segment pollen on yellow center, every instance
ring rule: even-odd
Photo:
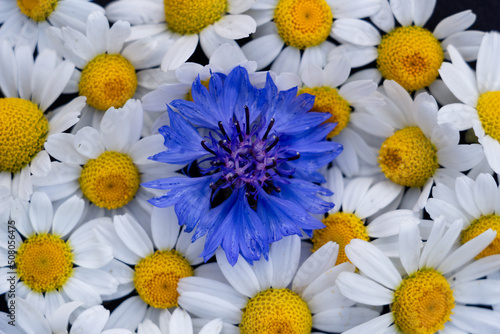
[[[352,239],[361,239],[366,241],[370,240],[365,227],[364,222],[355,215],[351,213],[338,212],[333,214],[322,220],[326,227],[322,229],[314,230],[312,241],[313,245],[312,251],[314,252],[330,241],[336,242],[339,246],[339,250],[336,265],[349,261],[345,253],[345,247],[349,244]]]
[[[61,288],[66,282],[73,272],[73,255],[69,245],[63,240],[55,235],[47,234],[41,234],[32,236],[25,240],[21,245],[18,250],[15,261],[19,278],[22,281],[32,290],[38,292],[49,292]]]
[[[191,266],[184,257],[174,250],[166,251],[161,251],[157,250],[155,253],[141,260],[135,267],[135,271],[134,282],[136,290],[143,301],[153,307],[163,309],[178,306],[177,302],[179,295],[177,288],[178,283],[181,278],[192,276],[194,272]]]
[[[330,33],[333,21],[333,15],[330,7],[325,0],[279,0],[274,13],[274,18],[279,34],[286,44],[297,48],[302,49],[318,45],[325,41],[328,37]]]
[[[87,104],[99,110],[105,111],[111,107],[120,108],[135,94],[137,86],[137,77],[135,69],[131,63],[120,54],[102,54],[97,56],[86,65],[81,74],[81,78],[79,84],[79,95],[87,97]]]
[[[399,27],[384,36],[378,48],[377,66],[385,79],[394,80],[408,91],[414,91],[428,86],[435,81],[439,74],[438,71],[444,59],[444,53],[439,41],[435,38],[431,32],[424,28],[416,26],[409,26],[405,27]]]
[[[430,177],[432,177],[439,166],[437,155],[437,149],[418,127],[410,126],[397,131],[391,136],[384,141],[379,152],[378,162],[382,171],[388,179],[400,185],[410,187],[422,187]]]
[[[298,94],[307,93],[315,96],[314,106],[310,111],[331,113],[331,117],[325,122],[333,123],[337,123],[337,125],[327,136],[328,139],[339,134],[347,125],[350,119],[351,107],[349,103],[341,96],[339,94],[337,89],[325,86],[326,87],[319,87],[311,88],[305,87],[300,90]]]
[[[46,20],[55,9],[56,9],[58,2],[57,0],[17,0],[18,7],[20,8],[21,12],[35,21],[38,22]]]
[[[476,109],[477,109],[479,118],[482,124],[482,126],[486,134],[490,136],[495,140],[500,141],[500,91],[492,91],[481,94],[478,100]]]
[[[16,98],[0,98],[0,171],[6,171],[14,173],[18,172],[30,162],[42,149],[48,134],[48,121],[37,105],[27,100]]]
[[[195,1],[189,0],[164,0],[165,18],[168,28],[172,31],[182,35],[195,34],[199,33],[206,27],[218,21],[227,11],[228,4],[227,0],[199,0]]]
[[[487,230],[491,228],[493,230],[498,232],[494,240],[480,253],[475,257],[478,259],[491,255],[500,254],[500,216],[492,214],[490,215],[486,215],[474,220],[467,228],[463,230],[461,236],[461,240],[462,244],[467,242],[476,237]]]
[[[391,306],[395,324],[400,332],[407,334],[433,334],[444,328],[444,324],[450,320],[450,316],[455,305],[454,301],[453,292],[449,284],[444,276],[433,269],[426,269],[418,271],[410,276],[405,278],[394,294],[394,301]]]
[[[261,292],[249,300],[243,311],[243,316],[239,326],[241,334],[310,334],[312,326],[312,315],[305,301],[298,295],[294,292],[288,289],[273,289],[272,288]]]
[[[97,206],[109,209],[115,209],[125,206],[135,195],[139,187],[140,181],[140,173],[130,157],[128,155],[112,151],[106,151],[97,158],[89,160],[83,167],[79,180],[83,194],[93,203]]]

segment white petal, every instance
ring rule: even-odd
[[[51,327],[48,322],[43,315],[36,307],[32,305],[27,301],[20,298],[16,298],[15,300],[17,303],[18,308],[13,312],[17,311],[16,317],[19,317],[19,321],[18,325],[27,333],[36,333],[45,334],[52,333]],[[2,321],[6,323],[8,321]]]
[[[482,147],[478,144],[464,144],[462,145],[450,146],[438,149],[437,153],[439,164],[447,168],[450,168],[459,171],[465,171],[470,169],[474,167],[480,163],[484,158],[484,153]]]
[[[365,218],[370,216],[376,213],[380,210],[388,205],[400,194],[401,190],[401,186],[398,185],[391,181],[382,181],[372,186],[364,196],[355,211],[357,216],[361,218]]]
[[[329,58],[329,63],[325,66],[324,71],[324,83],[328,86],[334,88],[339,86],[345,82],[349,76],[351,69],[349,62],[344,56],[333,56]]]
[[[74,256],[73,262],[78,265],[83,267],[96,269],[101,267],[105,265],[110,262],[113,258],[113,252],[111,247],[104,244],[100,244],[96,242],[86,242],[86,244],[75,248],[73,252]],[[70,244],[72,244],[71,241],[73,239],[70,239]]]
[[[188,291],[181,294],[178,300],[179,305],[199,317],[210,319],[216,317],[220,317],[224,322],[237,324],[241,321],[242,311],[231,303],[221,298],[197,292]]]
[[[383,121],[378,117],[362,112],[355,112],[350,114],[350,121],[358,128],[364,129],[367,132],[377,137],[386,138],[390,137],[394,133],[395,129],[391,126]]]
[[[378,28],[387,33],[394,29],[395,25],[395,20],[391,10],[390,5],[388,1],[380,1],[380,9],[374,14],[369,18]]]
[[[444,62],[439,70],[441,77],[447,86],[454,95],[461,101],[466,104],[470,106],[475,106],[478,98],[478,94],[477,87],[475,82],[471,80],[467,74],[461,71],[455,66],[449,63]]]
[[[373,319],[353,328],[350,330],[343,333],[344,334],[360,334],[387,333],[386,331],[389,326],[394,323],[394,315],[390,312]]]
[[[10,97],[18,97],[17,86],[17,69],[14,51],[12,47],[8,41],[4,40],[0,45],[0,54],[2,61],[0,65],[0,69],[2,73],[0,77],[0,87],[5,96]]]
[[[48,153],[53,157],[60,161],[69,163],[73,165],[82,165],[86,163],[87,159],[79,154],[78,152],[74,147],[74,135],[66,133],[58,133],[50,136],[44,146]]]
[[[75,302],[70,302],[63,305],[63,307],[58,308],[52,317],[49,318],[50,324],[54,333],[67,333],[67,328],[69,321],[70,316],[76,309],[84,304],[83,302],[79,301],[73,301]]]
[[[172,314],[172,316],[170,322],[170,332],[173,333],[179,333],[192,334],[193,332],[192,323],[191,318],[186,311],[179,308],[176,308]]]
[[[260,286],[257,277],[253,271],[253,267],[246,261],[245,261],[240,257],[236,264],[233,267],[228,261],[224,251],[220,247],[216,253],[216,258],[220,268],[226,279],[237,291],[246,296],[252,298],[260,291]]]
[[[421,261],[420,267],[437,268],[447,256],[460,235],[463,226],[462,221],[458,220],[453,223],[448,229],[445,234],[441,237],[438,244],[429,252],[428,257],[425,261]]]
[[[73,277],[70,277],[63,287],[62,292],[68,296],[71,300],[78,301],[82,301],[88,306],[96,305],[101,304],[102,300],[97,292],[89,285]]]
[[[41,192],[35,192],[31,199],[31,203],[29,209],[29,217],[32,225],[34,229],[37,233],[47,233],[50,229],[52,225],[53,219],[53,209],[52,204],[49,198],[45,193]]]
[[[363,276],[354,273],[344,272],[338,276],[336,283],[343,295],[352,300],[369,305],[387,305],[392,303],[394,297],[392,291],[373,281]]]
[[[116,328],[123,328],[135,331],[139,323],[143,320],[147,310],[148,305],[141,300],[139,296],[134,296],[128,298],[119,305],[111,314],[105,327],[105,329]]]
[[[413,1],[413,20],[415,25],[418,26],[424,26],[427,21],[433,13],[436,2],[436,0],[421,0],[417,1]]]
[[[439,110],[437,120],[439,124],[446,123],[450,123],[454,125],[457,129],[461,131],[469,129],[472,127],[472,120],[477,118],[477,110],[474,108],[465,104],[457,103],[452,103],[444,106]]]
[[[50,119],[49,136],[53,134],[60,133],[68,129],[74,125],[78,122],[81,111],[85,107],[86,103],[86,97],[82,96],[79,96],[63,106],[59,109],[56,110],[56,111]]]
[[[341,307],[328,310],[313,315],[313,326],[320,330],[332,332],[343,332],[356,326],[364,323],[379,316],[380,312],[367,308],[361,307],[344,308]]]
[[[239,47],[234,40],[225,38],[220,35],[215,31],[215,27],[212,25],[205,27],[200,33],[199,36],[200,41],[200,45],[203,51],[208,58],[211,58],[216,50],[221,46],[225,44],[228,44],[234,47]]]
[[[55,212],[53,221],[52,232],[61,236],[61,237],[65,237],[76,225],[82,216],[85,204],[84,200],[80,198],[76,195],[74,195],[59,206]]]
[[[476,180],[473,191],[476,205],[483,215],[489,215],[494,213],[495,205],[497,200],[496,197],[498,188],[494,179],[490,174],[480,174]]]
[[[300,238],[295,235],[285,237],[278,241],[273,243],[270,249],[269,257],[272,258],[273,272],[272,287],[278,289],[287,287],[292,280],[297,270],[300,256]]]
[[[231,286],[229,284],[206,278],[191,276],[193,277],[187,277],[180,280],[178,286],[178,291],[181,295],[187,292],[197,292],[206,295],[213,295],[226,301],[238,308],[244,308],[248,301],[248,298],[242,295]]]
[[[320,67],[313,65],[309,65],[305,67],[305,68],[301,73],[301,78],[304,84],[308,87],[319,87],[323,86],[325,75],[324,76],[323,71]],[[290,47],[285,48],[289,50]],[[299,52],[299,58],[300,56],[300,50]]]
[[[284,44],[283,40],[276,34],[270,34],[255,39],[243,45],[242,50],[247,58],[252,61],[257,62],[257,69],[259,70],[267,66],[272,63],[275,58],[279,55]]]
[[[171,206],[167,208],[160,208],[154,207],[151,214],[151,223],[152,235],[154,243],[157,249],[162,250],[169,250],[174,248],[176,242],[179,235],[180,229],[178,222],[177,217],[174,210],[174,206]]]
[[[88,126],[79,130],[74,137],[74,147],[78,153],[90,159],[94,159],[100,156],[105,150],[101,135],[97,129]]]
[[[448,17],[439,22],[435,29],[434,28],[433,34],[436,38],[440,40],[450,36],[455,33],[463,31],[470,27],[475,21],[476,16],[471,10],[467,10],[455,14]]]
[[[489,136],[485,136],[482,140],[482,144],[484,149],[484,153],[488,162],[491,167],[497,174],[500,173],[500,155],[497,153],[500,152],[500,143],[496,140]]]
[[[299,72],[299,68],[301,55],[300,54],[300,50],[291,46],[289,46],[284,48],[276,59],[273,63],[270,70],[279,74],[286,72],[297,73]]]
[[[120,238],[127,246],[131,250],[138,255],[144,258],[152,254],[154,250],[152,242],[147,234],[144,230],[131,215],[127,214],[121,216],[115,216],[113,221],[117,233]]]
[[[228,3],[228,12],[232,14],[239,14],[244,12],[248,10],[257,3],[257,0],[229,0]]]
[[[500,90],[500,66],[497,61],[500,57],[500,34],[493,32],[488,34],[484,37],[479,50],[478,58],[476,67],[477,73],[477,79],[479,92],[494,91]]]
[[[354,303],[344,297],[343,295],[339,294],[339,290],[335,285],[339,274],[343,272],[355,272],[355,266],[348,262],[344,262],[318,275],[314,281],[310,283],[301,295],[302,299],[306,302],[313,313],[322,311],[329,308],[347,306],[353,305]],[[315,309],[313,311],[313,303]]]
[[[343,202],[342,203],[343,211],[349,213],[353,213],[362,199],[365,195],[372,184],[375,178],[369,177],[360,177],[354,179],[348,183],[344,190]]]
[[[97,54],[93,46],[87,37],[80,32],[68,27],[62,27],[61,32],[64,46],[71,52],[84,60],[89,61],[93,59]]]
[[[455,301],[460,303],[467,304],[473,304],[490,305],[500,303],[500,285],[498,280],[487,279],[483,279],[454,285],[453,290],[453,294]]]
[[[390,211],[379,216],[372,220],[367,227],[367,231],[370,236],[376,238],[382,238],[398,234],[400,229],[400,224],[414,223],[418,224],[419,220],[418,215],[414,212],[410,210],[399,209],[399,210]]]
[[[500,322],[498,322],[498,312],[487,309],[476,307],[456,305],[451,316],[451,320],[454,325],[464,331],[471,333],[496,333],[500,332]]]
[[[451,277],[450,280],[455,283],[462,283],[472,281],[498,271],[498,269],[500,266],[500,254],[496,254],[482,258],[471,263],[463,268],[458,272]]]
[[[450,223],[456,220],[469,221],[466,215],[454,206],[442,200],[434,198],[430,198],[425,207],[426,210],[433,219],[436,219],[440,216],[444,216]]]
[[[194,52],[198,44],[198,34],[192,34],[190,35],[183,35],[170,47],[165,55],[162,60],[161,65],[161,69],[164,71],[174,70],[175,69],[187,61],[187,60]]]
[[[130,147],[136,142],[138,141],[141,135],[143,116],[143,111],[142,106],[139,100],[129,99],[122,108],[115,109],[113,107],[106,111],[102,119],[100,126],[100,132],[107,151],[127,152]]]
[[[395,17],[399,23],[403,26],[410,26],[413,20],[413,1],[401,0],[390,0],[391,9]]]
[[[72,325],[70,333],[73,334],[84,334],[97,333],[101,332],[105,325],[109,317],[109,310],[106,310],[102,305],[97,305],[86,310],[79,315]]]
[[[365,21],[357,19],[344,18],[335,20],[332,26],[332,33],[334,38],[338,38],[341,40],[347,41],[355,45],[366,46],[374,46],[380,44],[381,40],[381,37],[376,28],[372,25]]]
[[[359,46],[347,44],[343,44],[333,49],[328,55],[328,60],[332,59],[333,57],[342,56],[346,58],[349,62],[351,66],[355,68],[363,66],[368,64],[375,60],[378,56],[378,52],[375,47],[371,47]]]
[[[107,46],[106,46],[108,53],[113,54],[119,53],[122,51],[125,40],[130,36],[131,32],[131,28],[129,23],[121,20],[114,23],[112,27],[107,32]]]
[[[251,16],[247,15],[236,15],[226,15],[218,21],[214,23],[214,28],[217,34],[218,34],[224,38],[231,39],[239,39],[247,37],[252,33],[256,32],[256,22]]]
[[[466,176],[456,179],[455,183],[456,195],[454,191],[450,196],[452,200],[455,196],[459,204],[467,213],[473,217],[480,217],[481,213],[476,204],[473,191],[474,185],[474,181]],[[445,198],[441,197],[445,200]]]
[[[406,223],[400,225],[399,247],[400,258],[403,266],[407,274],[410,275],[417,271],[419,266],[420,252],[420,248],[422,243],[419,230],[418,225],[412,222],[413,223]]]

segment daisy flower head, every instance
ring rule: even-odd
[[[330,56],[342,54],[351,61],[353,68],[363,66],[376,60],[377,70],[370,69],[365,72],[377,82],[382,78],[397,82],[408,91],[415,91],[428,87],[437,100],[448,103],[452,97],[443,83],[438,77],[440,68],[445,58],[450,57],[445,51],[448,45],[453,44],[468,61],[474,61],[477,56],[479,43],[484,33],[477,31],[465,31],[475,22],[476,16],[469,10],[458,13],[443,19],[432,32],[425,27],[427,22],[434,10],[436,0],[418,0],[392,1],[383,0],[381,8],[376,14],[370,17],[372,21],[385,34],[381,35],[376,29],[367,29],[359,31],[363,40],[371,41],[363,46],[343,45],[331,51]],[[395,20],[401,25],[396,27]]]
[[[131,23],[133,31],[131,39],[138,39],[149,37],[160,40],[167,40],[171,44],[161,60],[161,68],[165,71],[173,70],[184,63],[194,52],[199,42],[204,53],[209,58],[218,47],[226,42],[236,46],[235,40],[247,37],[255,31],[256,24],[253,18],[242,13],[249,9],[256,0],[206,0],[198,1],[176,0],[120,0],[110,3],[106,8],[106,15],[112,21],[125,20]]]
[[[168,163],[191,164],[198,162],[200,177],[184,176],[160,179],[143,184],[148,187],[169,190],[166,194],[151,199],[150,203],[159,207],[174,206],[181,225],[186,225],[187,232],[196,229],[194,240],[206,234],[207,240],[202,255],[207,261],[220,245],[224,249],[230,262],[235,265],[239,254],[249,261],[259,260],[262,255],[267,256],[269,244],[291,234],[302,235],[302,230],[310,235],[313,230],[324,226],[308,213],[322,214],[334,205],[321,200],[316,194],[329,195],[329,191],[310,182],[325,182],[324,177],[316,170],[332,161],[342,150],[341,144],[324,141],[325,135],[333,129],[333,124],[319,125],[330,116],[323,113],[308,112],[314,104],[314,97],[307,94],[297,95],[297,87],[284,91],[279,91],[268,73],[265,88],[259,89],[251,85],[246,69],[236,66],[227,76],[221,73],[212,73],[208,90],[197,77],[192,88],[193,101],[175,100],[171,104],[179,113],[169,109],[170,125],[161,127],[159,131],[164,137],[167,150],[154,155],[151,159]],[[194,126],[204,131],[203,137]]]
[[[457,249],[452,249],[462,229],[462,221],[456,221],[446,230],[444,216],[435,221],[427,241],[423,247],[418,226],[411,221],[400,225],[399,246],[400,258],[404,272],[400,273],[388,257],[377,247],[363,240],[353,240],[346,248],[346,253],[351,262],[363,273],[340,273],[336,283],[343,295],[352,300],[370,305],[390,305],[390,312],[352,329],[343,334],[386,333],[497,333],[500,329],[498,314],[492,310],[469,305],[477,304],[489,306],[500,301],[500,293],[490,288],[498,282],[494,280],[480,278],[500,268],[500,259],[493,257],[470,262],[479,253],[495,238],[496,232],[489,230],[472,239]]]
[[[385,107],[371,109],[353,114],[350,119],[357,127],[379,138],[381,143],[376,162],[372,160],[372,164],[377,164],[385,177],[401,187],[410,187],[412,195],[419,193],[414,209],[418,210],[422,209],[429,195],[433,182],[451,182],[457,177],[461,176],[461,171],[466,171],[480,164],[484,159],[484,153],[482,147],[477,144],[459,144],[459,131],[453,126],[449,124],[438,124],[437,119],[438,107],[434,98],[426,93],[417,94],[414,101],[404,88],[392,80],[386,80],[383,87],[387,95]]]
[[[104,9],[97,4],[86,0],[40,0],[36,1],[28,0],[19,0],[15,1],[1,1],[0,6],[0,39],[7,39],[12,45],[28,45],[32,53],[37,46],[39,52],[48,47],[53,49],[53,45],[48,37],[48,31],[50,27],[54,27],[59,28],[67,26],[82,32],[85,30],[85,23],[88,17],[92,12],[97,11],[104,13]]]
[[[243,46],[243,50],[248,59],[256,61],[259,69],[266,67],[272,63],[271,70],[277,73],[287,72],[300,73],[309,64],[325,67],[328,53],[335,45],[327,39],[331,37],[341,42],[364,43],[358,38],[359,30],[374,29],[369,23],[359,19],[375,14],[380,8],[380,0],[359,0],[354,3],[338,0],[267,0],[257,2],[248,13],[254,18],[259,26],[253,40]]]
[[[218,334],[221,332],[223,324],[220,319],[214,319],[203,325],[199,331],[193,330],[196,325],[190,315],[184,310],[180,308],[177,308],[171,313],[166,309],[161,312],[159,319],[159,325],[154,324],[150,319],[147,319],[138,326],[137,334],[167,334],[171,333],[182,334],[191,334],[195,333],[202,334]],[[200,318],[195,320],[201,320]]]
[[[496,173],[500,173],[500,134],[498,124],[498,111],[500,107],[500,66],[497,61],[500,56],[500,35],[497,31],[486,34],[481,43],[475,72],[471,69],[453,46],[449,46],[448,50],[451,56],[452,63],[444,63],[440,71],[441,76],[444,82],[461,103],[447,105],[440,110],[438,117],[440,123],[451,123],[461,130],[473,128],[479,142],[483,146],[488,163]]]
[[[16,296],[24,299],[37,308],[39,312],[47,316],[51,316],[59,306],[68,301],[82,301],[86,307],[102,303],[101,295],[114,293],[118,286],[118,281],[109,274],[99,269],[112,260],[113,256],[111,247],[98,241],[94,233],[83,226],[73,230],[82,217],[84,206],[83,200],[73,196],[61,203],[55,211],[48,196],[42,192],[36,192],[32,195],[27,218],[15,221],[15,226],[4,224],[2,228],[3,233],[14,235],[14,239],[5,237],[0,245],[5,261],[0,269],[0,276],[5,277],[10,273],[15,272],[16,280],[15,286]],[[7,240],[15,240],[15,265],[7,265],[7,257],[11,249],[7,244]],[[8,292],[8,285],[2,285],[2,293]]]
[[[120,109],[111,108],[106,112],[101,121],[98,129],[91,127],[84,127],[75,134],[63,133],[50,137],[45,146],[48,153],[54,158],[58,160],[51,163],[51,170],[43,177],[31,177],[36,189],[46,192],[53,201],[61,200],[74,194],[84,198],[86,202],[86,216],[90,219],[103,216],[111,216],[117,214],[130,213],[142,221],[149,221],[149,214],[152,207],[145,201],[153,195],[148,190],[141,186],[141,182],[149,181],[167,173],[170,167],[177,168],[173,165],[165,170],[165,165],[146,159],[152,154],[162,148],[162,138],[159,134],[140,139],[143,119],[143,111],[139,100],[130,100]]]
[[[355,268],[351,263],[345,263],[335,266],[338,248],[335,243],[329,242],[312,255],[299,267],[300,249],[300,238],[296,235],[283,238],[270,246],[269,261],[263,258],[252,265],[245,261],[238,261],[233,267],[227,260],[223,251],[219,249],[216,254],[218,264],[224,276],[229,284],[207,278],[189,277],[180,281],[178,290],[180,294],[179,304],[189,312],[202,318],[211,319],[219,316],[224,323],[223,333],[291,333],[310,334],[313,327],[316,331],[341,332],[378,316],[379,312],[363,307],[357,306],[341,295],[335,284],[336,279],[341,272],[354,272]]]

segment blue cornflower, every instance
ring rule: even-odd
[[[149,158],[161,162],[179,164],[192,164],[196,161],[201,177],[182,176],[166,178],[144,183],[146,187],[168,190],[164,195],[150,199],[150,203],[158,207],[174,206],[180,225],[185,225],[187,233],[194,230],[193,241],[206,235],[204,250],[201,255],[207,261],[220,245],[223,249],[230,263],[234,266],[240,254],[250,263],[268,255],[270,243],[290,235],[312,234],[312,230],[325,227],[322,223],[309,214],[323,214],[334,206],[316,195],[332,195],[330,191],[313,183],[326,182],[317,169],[331,162],[343,149],[340,144],[324,140],[335,124],[321,124],[331,116],[324,113],[308,112],[314,104],[314,96],[306,94],[297,95],[297,88],[279,92],[269,73],[264,88],[258,89],[250,83],[246,69],[237,66],[227,76],[221,73],[212,73],[208,89],[197,78],[192,86],[192,101],[180,100],[172,101],[171,106],[177,109],[178,113],[167,107],[171,125],[162,126],[159,131],[164,137],[167,150]]]

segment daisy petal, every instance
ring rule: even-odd
[[[214,23],[215,32],[224,38],[233,40],[248,37],[252,33],[256,32],[256,22],[251,16],[247,15],[226,15],[218,21]]]
[[[374,46],[380,44],[382,38],[374,26],[363,20],[348,18],[334,20],[332,27],[332,34],[334,38],[338,38],[343,41],[347,41],[355,45],[366,46]]]
[[[324,71],[324,83],[328,86],[334,88],[339,86],[345,82],[349,76],[351,69],[349,62],[344,56],[334,56],[329,58],[329,63],[325,66]]]
[[[231,285],[240,293],[250,298],[256,295],[260,290],[259,282],[253,270],[253,268],[248,262],[241,259],[233,266],[229,263],[223,250],[219,248],[216,253],[217,262],[224,276]]]
[[[500,303],[500,285],[498,280],[486,279],[482,279],[458,284],[453,286],[453,294],[455,301],[460,303],[467,304],[471,304],[490,305]]]
[[[422,244],[419,229],[417,224],[413,222],[409,222],[400,225],[399,245],[399,249],[401,262],[407,274],[410,275],[418,270],[419,266],[420,253],[420,249]]]
[[[360,307],[345,308],[341,307],[337,308],[331,309],[313,315],[313,319],[314,327],[320,330],[331,332],[343,333],[347,330],[352,328],[358,324],[361,324],[373,319],[380,315],[380,312],[368,308]]]
[[[472,127],[472,120],[477,118],[477,113],[476,109],[470,106],[464,104],[458,103],[452,103],[444,106],[439,110],[437,120],[438,124],[449,123],[453,124],[457,129],[461,131],[469,129]]]
[[[418,26],[424,26],[432,14],[434,10],[434,8],[436,4],[436,0],[420,0],[418,1],[413,1],[413,20],[415,25]]]
[[[439,40],[447,38],[455,33],[463,31],[470,27],[474,23],[476,19],[476,15],[470,10],[467,10],[457,13],[446,18],[439,22],[435,29],[434,28],[433,35]]]
[[[100,156],[105,150],[101,135],[97,129],[90,127],[84,127],[77,132],[74,137],[74,147],[78,153],[90,159],[94,159]]]
[[[500,66],[498,63],[498,59],[500,59],[500,33],[493,32],[485,35],[482,41],[479,51],[476,69],[477,71],[477,79],[479,92],[494,91],[500,90],[500,81],[497,79],[500,78]]]
[[[480,278],[490,274],[497,271],[500,266],[500,254],[496,254],[482,258],[471,263],[452,276],[451,280],[456,283],[462,283],[472,281]]]
[[[199,39],[198,34],[194,34],[190,35],[184,35],[177,40],[168,50],[162,60],[161,65],[161,69],[164,71],[174,70],[184,63],[194,52],[198,44]]]
[[[348,298],[357,302],[369,305],[387,305],[393,302],[393,292],[372,280],[358,274],[347,272],[343,272],[338,277],[336,283],[343,295]]]
[[[454,325],[464,331],[471,333],[500,333],[500,323],[498,320],[498,313],[492,310],[476,307],[456,305],[451,316],[451,320]]]
[[[85,204],[84,200],[80,198],[76,195],[74,195],[59,206],[56,211],[54,215],[53,223],[52,232],[61,236],[62,237],[66,236],[76,225],[82,216]]]
[[[386,333],[387,328],[394,322],[394,317],[392,313],[387,313],[385,314],[366,322],[361,325],[357,326],[350,330],[343,333],[344,334],[365,334],[382,333]]]
[[[114,223],[116,231],[121,240],[135,253],[140,256],[144,258],[152,254],[154,251],[153,245],[149,237],[142,227],[138,224],[134,218],[128,214],[121,216],[114,216]]]
[[[482,144],[484,149],[484,153],[488,162],[491,167],[497,174],[500,173],[500,155],[497,153],[500,152],[500,144],[498,141],[487,135],[482,140]]]
[[[32,225],[34,229],[37,233],[47,233],[50,229],[52,225],[53,219],[53,209],[52,204],[48,196],[43,192],[35,192],[32,196],[30,205],[29,210],[29,217]]]
[[[394,16],[397,20],[402,26],[410,26],[413,20],[413,1],[399,0],[390,0],[391,8]]]
[[[477,178],[473,188],[473,192],[477,208],[481,211],[482,215],[489,215],[493,213],[495,209],[497,190],[498,188],[494,179],[491,174],[480,174]]]
[[[283,238],[276,242],[274,242],[270,248],[270,256],[273,260],[273,271],[272,288],[285,288],[292,280],[296,272],[299,263],[300,253],[300,238],[294,234]]]

